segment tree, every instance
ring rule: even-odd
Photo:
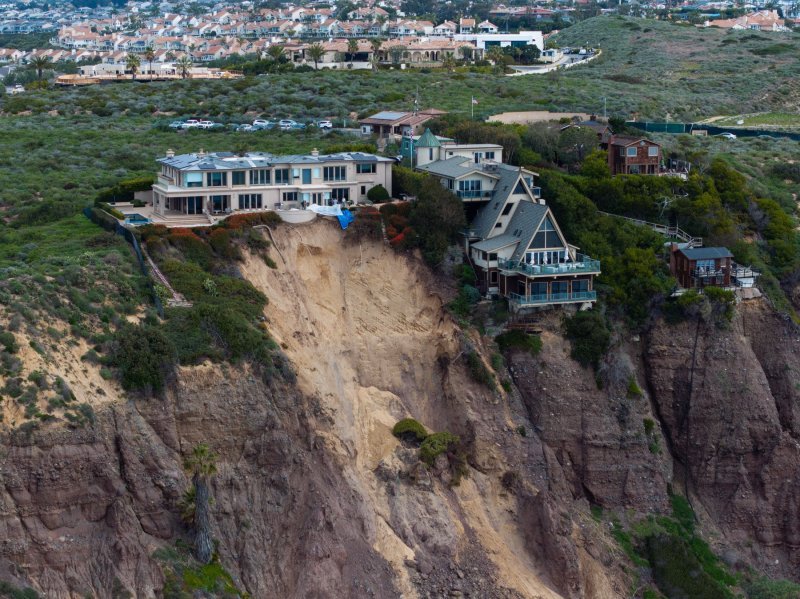
[[[381,38],[374,38],[370,40],[372,52],[372,57],[371,61],[373,70],[377,70],[380,61],[379,52],[381,48],[383,41]]]
[[[557,153],[558,161],[563,165],[571,169],[583,162],[584,158],[597,148],[599,143],[596,132],[592,129],[587,127],[572,126],[562,131],[559,136],[557,148]]]
[[[456,68],[456,62],[452,54],[447,53],[442,60],[442,64],[444,68],[451,72]]]
[[[131,71],[132,75],[132,79],[135,80],[137,71],[141,63],[140,58],[135,54],[128,54],[126,58],[126,68]]]
[[[37,80],[41,81],[44,69],[45,69],[51,66],[51,62],[49,58],[45,56],[34,56],[30,61],[31,67],[35,69],[37,73]]]
[[[306,51],[308,57],[314,62],[314,67],[317,71],[319,61],[324,57],[325,51],[324,47],[320,43],[316,42],[308,47]]]
[[[192,452],[184,461],[184,467],[191,474],[194,492],[193,524],[195,531],[195,558],[204,565],[211,562],[213,551],[213,546],[211,532],[209,479],[216,473],[216,463],[218,456],[205,444],[196,445]]]
[[[153,72],[152,65],[155,58],[155,53],[152,47],[148,47],[145,51],[144,56],[149,63],[149,67],[150,79],[153,79]]]
[[[505,54],[500,46],[493,46],[489,48],[486,54],[486,57],[497,65],[501,65],[505,63],[504,62]]]
[[[358,52],[359,48],[357,40],[350,38],[347,43],[347,51],[351,67],[352,67],[355,54]]]
[[[177,61],[176,65],[182,79],[187,78],[190,70],[192,66],[192,62],[188,55],[184,55]]]
[[[467,45],[459,47],[458,51],[461,56],[462,60],[466,62],[471,60],[473,56],[473,48]]]
[[[398,64],[402,60],[404,52],[406,52],[407,48],[405,45],[400,44],[396,44],[389,48],[389,53],[393,64]]]
[[[285,46],[278,44],[268,46],[267,53],[270,57],[276,64],[285,61]]]

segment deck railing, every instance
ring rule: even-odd
[[[596,301],[597,298],[596,291],[575,291],[577,292],[557,293],[530,295],[510,294],[509,301],[514,304],[521,306],[553,304]]]
[[[600,273],[600,261],[596,260],[584,255],[579,254],[576,261],[567,263],[536,265],[528,264],[523,262],[506,260],[502,259],[498,261],[499,270],[517,272],[531,277],[588,273]]]
[[[703,243],[703,239],[699,237],[694,237],[685,231],[676,226],[665,225],[660,223],[656,223],[648,221],[606,212],[602,211],[597,211],[604,215],[622,219],[633,223],[639,225],[650,227],[656,232],[668,237],[673,237],[679,239],[691,247],[702,247]]]

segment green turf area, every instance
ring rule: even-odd
[[[713,124],[719,126],[763,127],[786,130],[800,129],[800,113],[775,112],[773,113],[758,113],[723,117],[714,120]]]

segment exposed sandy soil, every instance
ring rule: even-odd
[[[343,243],[341,231],[330,222],[322,221],[299,227],[280,226],[273,234],[285,263],[273,252],[279,266],[273,271],[259,257],[249,256],[244,265],[244,275],[267,294],[270,301],[266,311],[269,329],[297,368],[299,389],[318,398],[334,422],[335,433],[326,440],[347,461],[352,483],[374,508],[374,546],[392,566],[404,597],[418,596],[403,562],[415,558],[415,549],[391,523],[398,521],[397,510],[418,510],[415,496],[402,501],[390,496],[376,474],[378,465],[392,463],[398,443],[390,431],[396,421],[411,414],[432,430],[444,430],[450,416],[439,398],[444,393],[432,367],[440,354],[457,352],[459,331],[450,318],[443,315],[441,298],[429,292],[413,262],[378,244],[348,246]],[[445,525],[441,535],[451,535],[458,546],[468,549],[467,529],[497,567],[498,584],[527,597],[559,597],[537,574],[537,568],[524,546],[510,501],[502,498],[499,480],[475,472],[451,493],[422,497],[427,504],[419,515],[431,518],[430,527]]]
[[[530,111],[526,112],[507,112],[494,115],[487,118],[487,121],[509,124],[524,124],[548,121],[556,121],[562,118],[572,118],[577,116],[584,120],[590,120],[592,115],[585,113],[566,113],[543,111]]]
[[[38,392],[38,407],[41,412],[50,412],[59,419],[65,410],[59,408],[47,410],[47,399],[56,395],[55,381],[59,377],[67,383],[75,398],[73,404],[86,403],[96,408],[121,396],[123,392],[118,384],[113,380],[105,380],[100,375],[100,366],[80,359],[90,348],[85,339],[77,339],[70,336],[68,324],[54,322],[49,326],[66,332],[65,338],[57,341],[44,334],[36,337],[37,345],[41,351],[37,351],[31,345],[31,338],[28,332],[21,330],[14,332],[19,350],[14,354],[22,363],[22,372],[18,375],[23,381],[23,386],[30,384],[27,376],[36,371],[45,375],[47,386]],[[9,396],[0,402],[0,429],[17,427],[26,421],[25,408]],[[5,385],[7,378],[0,375],[0,389]]]

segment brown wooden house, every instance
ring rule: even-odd
[[[701,289],[708,286],[725,287],[732,287],[732,254],[727,248],[721,247],[689,248],[681,248],[673,244],[670,256],[670,271],[677,279],[680,286],[686,289]]]
[[[659,144],[641,137],[622,135],[613,135],[608,142],[608,164],[612,175],[623,174],[636,174],[659,175],[662,157],[661,148]]]

